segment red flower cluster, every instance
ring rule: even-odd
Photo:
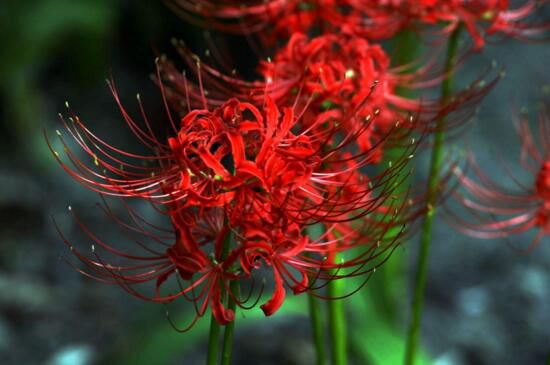
[[[544,104],[539,112],[538,127],[538,139],[530,130],[528,117],[524,114],[516,120],[516,127],[519,133],[522,147],[520,160],[522,168],[533,176],[533,184],[525,186],[517,177],[510,175],[511,181],[517,184],[518,191],[512,191],[495,181],[477,165],[472,154],[470,154],[471,165],[476,179],[467,176],[459,170],[456,173],[465,192],[455,192],[455,198],[466,210],[467,215],[460,214],[449,207],[446,209],[449,223],[463,233],[480,238],[500,238],[524,232],[536,228],[538,232],[535,238],[527,249],[529,251],[536,247],[542,238],[550,233],[550,108],[548,104]]]
[[[177,125],[171,120],[175,135],[164,143],[153,133],[146,117],[144,128],[133,120],[120,102],[113,85],[113,94],[130,129],[142,143],[152,151],[152,155],[137,155],[108,144],[92,133],[75,114],[63,122],[69,133],[94,162],[95,166],[91,167],[79,160],[59,133],[64,149],[73,166],[66,164],[50,145],[52,151],[65,170],[82,184],[104,195],[150,200],[157,209],[170,217],[175,235],[168,241],[165,232],[155,232],[152,225],[131,226],[115,218],[122,227],[154,240],[162,249],[140,245],[150,256],[129,255],[100,240],[79,222],[96,246],[129,262],[125,265],[112,265],[100,257],[90,258],[70,246],[77,256],[88,268],[87,274],[101,280],[117,283],[136,297],[166,303],[183,296],[196,304],[198,318],[209,308],[222,325],[233,319],[233,313],[224,307],[221,299],[229,297],[244,308],[247,300],[234,295],[229,289],[231,281],[255,280],[262,266],[270,267],[275,283],[274,295],[261,307],[267,316],[279,309],[285,297],[284,283],[296,293],[314,290],[324,286],[327,281],[366,274],[386,260],[396,245],[396,236],[383,238],[397,224],[387,218],[401,207],[392,205],[391,199],[397,178],[406,165],[408,157],[393,162],[392,167],[370,180],[362,170],[376,159],[377,149],[356,150],[356,141],[371,130],[377,114],[352,131],[340,127],[330,112],[317,114],[291,107],[279,108],[270,96],[266,94],[262,108],[233,98],[213,110],[195,109],[186,114]],[[148,282],[156,282],[154,295],[146,295],[134,288]],[[321,224],[324,233],[314,239],[307,234],[308,226]],[[178,282],[177,293],[167,293],[162,290],[170,280]],[[344,262],[335,262],[338,252],[348,252]],[[357,115],[340,115],[338,120],[343,122]],[[404,156],[410,156],[415,146],[413,142]],[[140,159],[156,167],[139,165]],[[361,223],[355,220],[368,215]],[[362,96],[368,100],[372,93]],[[138,215],[129,209],[131,216]]]
[[[287,289],[322,296],[320,289],[332,280],[368,275],[387,259],[395,247],[405,224],[421,215],[427,209],[420,196],[406,200],[407,189],[400,189],[408,174],[405,168],[423,136],[438,129],[462,125],[472,108],[493,85],[497,79],[444,98],[423,100],[400,96],[399,90],[437,86],[454,71],[434,68],[437,58],[419,68],[412,64],[390,67],[390,59],[381,46],[361,37],[357,14],[372,16],[360,2],[322,0],[311,2],[295,1],[176,1],[172,3],[189,21],[196,21],[195,12],[211,25],[228,32],[255,32],[273,23],[276,41],[285,41],[267,61],[260,61],[256,69],[262,80],[247,81],[206,64],[180,44],[177,48],[193,73],[181,73],[164,57],[157,59],[157,81],[165,104],[170,137],[159,137],[140,104],[143,123],[136,122],[124,108],[113,84],[109,85],[126,124],[148,153],[133,153],[110,144],[92,132],[75,114],[61,119],[70,136],[94,164],[83,163],[58,131],[69,164],[48,144],[62,167],[77,181],[101,195],[122,198],[131,222],[122,221],[105,205],[104,210],[121,228],[151,241],[150,245],[136,239],[137,246],[146,253],[133,255],[101,240],[76,218],[86,235],[107,255],[116,256],[112,262],[98,252],[88,258],[65,240],[84,265],[86,274],[103,281],[116,283],[138,298],[166,303],[181,297],[194,303],[198,319],[209,309],[220,324],[231,322],[235,314],[224,306],[229,300],[246,309],[261,301],[262,288],[255,292],[266,268],[275,283],[271,297],[260,306],[266,315],[274,314],[284,301]],[[130,198],[147,201],[172,224],[169,231],[148,221],[124,201]],[[382,153],[399,145],[401,155],[382,165]],[[235,283],[252,289],[250,295],[242,295],[230,289]],[[438,120],[456,110],[462,111],[456,119],[450,118],[443,128]],[[143,287],[154,285],[153,293],[144,294]],[[168,103],[180,114],[173,119]],[[278,44],[266,38],[264,44]],[[320,35],[314,37],[307,34],[319,31]],[[384,5],[378,11],[390,9]]]

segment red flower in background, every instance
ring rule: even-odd
[[[447,207],[448,220],[451,225],[466,234],[481,238],[497,238],[506,237],[533,229],[537,230],[537,235],[527,249],[532,250],[544,236],[550,234],[550,111],[548,104],[544,104],[539,112],[538,123],[538,136],[532,133],[529,126],[529,120],[525,114],[516,120],[516,125],[521,141],[521,165],[524,170],[533,176],[533,182],[530,186],[524,184],[509,171],[509,182],[516,185],[517,190],[513,191],[497,182],[475,162],[473,155],[469,155],[475,178],[468,177],[460,171],[455,172],[464,191],[455,193],[456,200],[466,208],[466,217]]]
[[[487,36],[498,35],[528,40],[539,37],[544,37],[550,26],[549,22],[536,19],[540,13],[540,4],[532,0],[526,0],[518,8],[511,8],[509,0],[473,1],[435,0],[366,0],[326,0],[335,7],[347,10],[333,13],[332,22],[339,25],[345,30],[373,39],[387,39],[406,27],[413,26],[418,22],[428,25],[436,25],[441,22],[445,25],[443,29],[436,31],[447,35],[463,23],[474,40],[475,49],[479,50],[483,47]]]
[[[246,34],[256,33],[266,44],[273,44],[282,39],[288,38],[293,32],[307,32],[320,23],[325,13],[330,13],[336,9],[329,8],[327,3],[320,7],[319,1],[285,0],[274,0],[270,1],[260,0],[235,1],[227,0],[218,1],[206,0],[171,0],[167,3],[177,14],[191,23],[196,24],[204,28],[213,28],[227,33]]]

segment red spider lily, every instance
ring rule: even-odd
[[[77,143],[96,165],[92,167],[78,159],[58,132],[61,141],[72,165],[66,164],[48,143],[62,167],[82,184],[99,193],[113,196],[142,198],[165,204],[176,202],[183,207],[210,207],[231,205],[236,217],[251,198],[263,203],[276,204],[278,208],[299,221],[335,220],[351,211],[367,210],[376,205],[376,198],[365,199],[371,192],[360,177],[359,169],[373,161],[377,149],[343,155],[364,132],[369,130],[371,123],[365,122],[361,128],[340,135],[340,142],[333,144],[334,136],[341,131],[329,121],[331,113],[319,114],[305,129],[300,121],[305,112],[296,115],[292,107],[284,108],[282,114],[271,98],[267,98],[262,112],[253,105],[233,99],[213,111],[193,110],[181,119],[179,128],[169,119],[177,135],[164,144],[153,133],[144,113],[146,128],[141,128],[128,114],[120,103],[116,90],[111,88],[128,125],[140,141],[154,153],[150,155],[133,154],[108,144],[90,131],[76,115],[71,116],[70,123],[61,118],[66,128]],[[333,192],[354,185],[359,185],[361,193],[347,201],[342,199],[341,194]],[[143,166],[143,160],[159,166]],[[391,175],[393,169],[388,169],[387,175]]]
[[[538,2],[531,0],[524,1],[522,5],[512,9],[508,0],[476,1],[469,2],[440,0],[418,1],[411,1],[397,0],[393,1],[381,0],[326,0],[335,6],[347,10],[333,13],[332,21],[341,26],[345,30],[374,39],[387,39],[404,28],[418,22],[429,25],[435,25],[440,22],[446,24],[440,33],[449,34],[460,25],[464,24],[474,41],[474,47],[477,51],[483,47],[487,36],[498,35],[522,39],[531,39],[544,36],[550,25],[537,19],[540,6]]]
[[[522,143],[521,164],[522,168],[531,174],[534,180],[532,185],[527,186],[518,180],[510,173],[510,181],[517,185],[518,191],[511,191],[495,181],[475,163],[474,156],[470,155],[471,164],[477,179],[470,178],[460,171],[456,172],[461,184],[464,189],[464,193],[455,193],[456,198],[460,204],[467,208],[468,217],[463,217],[447,207],[448,219],[452,226],[466,234],[482,238],[495,238],[506,237],[533,229],[537,229],[536,237],[528,248],[529,252],[535,247],[545,235],[550,234],[550,108],[545,104],[539,112],[538,125],[538,137],[540,144],[538,148],[534,136],[529,127],[529,120],[525,115],[516,120],[516,126]]]
[[[440,100],[425,100],[406,98],[398,95],[397,89],[410,89],[426,88],[437,85],[447,76],[439,74],[430,63],[412,73],[406,66],[390,69],[390,59],[381,46],[361,38],[344,34],[328,34],[310,39],[303,34],[295,33],[286,46],[278,51],[271,62],[261,62],[260,70],[266,79],[271,81],[267,87],[267,92],[278,100],[291,101],[294,94],[300,91],[307,95],[317,95],[309,110],[317,113],[324,110],[346,110],[358,108],[357,118],[349,120],[349,129],[354,129],[366,119],[376,114],[377,118],[372,135],[364,135],[359,144],[360,148],[370,148],[373,143],[366,140],[374,140],[394,125],[396,121],[407,119],[407,115],[419,115],[421,119],[415,120],[415,125],[418,129],[426,131],[433,129],[434,121],[466,102],[480,97],[484,91],[475,88],[457,97],[452,104],[442,107]],[[366,93],[372,93],[367,105],[359,106]],[[372,90],[365,85],[376,85]],[[403,128],[413,123],[402,123]]]
[[[89,229],[75,216],[80,227],[92,242],[94,257],[88,257],[76,249],[64,238],[71,250],[86,266],[82,273],[104,282],[116,284],[138,298],[162,303],[166,303],[182,297],[194,303],[198,314],[191,324],[204,315],[209,306],[218,323],[225,324],[233,320],[233,313],[223,307],[223,298],[229,297],[244,309],[252,307],[247,304],[251,296],[239,298],[229,291],[229,282],[235,280],[253,280],[262,262],[269,266],[275,280],[275,288],[271,299],[261,306],[266,315],[271,315],[282,305],[285,294],[284,283],[296,294],[307,291],[316,296],[314,290],[322,288],[325,284],[314,286],[317,281],[324,282],[369,274],[386,261],[397,243],[395,234],[389,241],[386,234],[394,225],[386,219],[366,220],[354,226],[349,222],[353,217],[342,222],[326,223],[325,233],[313,241],[305,232],[303,225],[295,222],[292,217],[281,214],[280,209],[267,203],[260,207],[258,201],[242,210],[239,218],[233,215],[235,208],[225,207],[183,209],[178,202],[171,205],[168,213],[172,219],[173,232],[151,224],[126,204],[130,222],[126,222],[116,216],[106,204],[102,207],[107,215],[126,231],[140,236],[133,242],[147,254],[130,254],[128,249],[117,248],[103,241]],[[334,263],[333,259],[337,252],[349,252],[347,262]],[[155,289],[152,295],[143,294],[140,288],[149,282],[154,283]],[[111,264],[100,252],[117,257],[118,264]],[[230,246],[223,248],[228,237],[232,238]],[[172,281],[170,294],[163,289]],[[143,239],[151,241],[153,245],[142,243]],[[387,194],[391,193],[391,188],[385,187]],[[371,186],[373,193],[378,187]]]
[[[284,282],[296,292],[315,291],[314,283],[367,274],[385,261],[396,245],[396,236],[389,240],[383,236],[398,223],[378,216],[382,206],[391,206],[391,197],[398,185],[396,180],[407,166],[408,157],[417,145],[413,142],[405,154],[377,176],[368,177],[361,169],[373,162],[377,145],[368,151],[356,151],[356,141],[376,119],[376,115],[354,131],[343,130],[330,121],[334,113],[323,113],[311,118],[307,125],[301,122],[307,109],[296,113],[295,107],[278,107],[268,94],[261,107],[231,99],[211,111],[207,109],[192,110],[180,120],[178,128],[167,112],[175,134],[164,143],[155,135],[142,108],[143,127],[131,118],[122,105],[113,85],[111,89],[128,126],[143,145],[152,151],[151,155],[129,153],[107,143],[96,135],[73,113],[69,120],[61,119],[69,134],[93,162],[93,166],[79,160],[58,131],[59,138],[72,165],[65,164],[48,140],[48,145],[63,168],[82,184],[103,195],[127,198],[140,198],[152,202],[157,211],[171,218],[173,230],[153,232],[157,228],[147,223],[132,210],[128,209],[132,224],[121,221],[107,208],[107,214],[126,230],[153,241],[161,247],[152,248],[137,240],[136,244],[148,255],[134,255],[105,243],[76,218],[80,226],[97,247],[129,263],[116,266],[97,253],[93,258],[87,257],[67,243],[87,268],[86,274],[100,280],[118,284],[138,298],[165,303],[183,296],[195,304],[198,318],[209,308],[221,325],[233,320],[233,313],[223,307],[224,298],[230,298],[243,308],[248,300],[237,298],[228,289],[231,281],[254,280],[262,262],[271,268],[275,282],[274,296],[261,307],[267,316],[273,314],[284,301]],[[311,239],[303,230],[314,224],[324,225],[326,232],[317,239]],[[136,287],[155,282],[154,295],[144,295]],[[350,257],[343,263],[332,262],[336,252],[348,252]],[[339,114],[342,121],[352,117],[361,108],[359,102],[356,110],[348,110],[349,116]],[[178,284],[174,292],[166,294],[164,289],[170,281]],[[367,216],[363,223],[353,223],[355,219]]]

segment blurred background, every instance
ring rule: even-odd
[[[150,76],[154,69],[154,58],[161,53],[174,54],[170,38],[186,39],[200,53],[206,35],[177,18],[160,1],[104,0],[0,0],[0,27],[2,38],[0,69],[0,365],[203,364],[209,319],[204,319],[189,333],[179,334],[167,323],[164,306],[138,301],[115,286],[103,285],[79,274],[61,258],[71,256],[54,228],[53,217],[70,240],[82,238],[73,218],[67,212],[68,204],[77,209],[83,220],[113,242],[122,239],[116,228],[105,224],[105,217],[95,205],[100,199],[69,178],[58,165],[47,148],[43,133],[53,137],[60,126],[57,114],[65,111],[65,101],[94,131],[119,146],[135,144],[104,81],[112,75],[126,108],[136,116],[139,111],[135,96],[139,92],[151,121],[163,121],[164,111],[158,91]],[[446,365],[545,364],[550,353],[550,247],[545,239],[531,255],[518,255],[507,243],[526,246],[530,237],[484,241],[462,236],[438,220],[431,258],[422,336],[423,364]],[[480,106],[475,127],[461,140],[453,141],[461,147],[469,144],[478,154],[479,163],[492,177],[507,176],[495,156],[500,155],[518,175],[519,142],[511,123],[514,110],[524,106],[535,110],[548,79],[549,46],[510,42],[491,46],[471,59],[463,73],[471,79],[495,59],[506,71],[506,76]],[[348,305],[352,356],[356,364],[400,365],[417,245],[415,238],[398,249],[392,259],[395,263],[374,276],[367,289],[355,295]],[[288,299],[280,312],[267,320],[255,312],[237,319],[234,365],[306,365],[314,363],[304,296]],[[172,320],[185,324],[192,316],[192,308],[177,305],[169,308]],[[426,160],[421,158],[416,179],[421,183]],[[243,40],[231,42],[231,48],[247,48]],[[242,68],[251,60],[242,56]]]

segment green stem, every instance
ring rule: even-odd
[[[211,318],[210,329],[209,340],[208,345],[207,360],[206,365],[217,365],[218,346],[220,334],[220,325],[212,314]]]
[[[422,47],[421,38],[417,31],[406,29],[397,34],[392,41],[392,45],[393,49],[391,61],[393,66],[397,67],[407,65],[411,65],[416,62],[417,62],[422,52]],[[396,91],[398,95],[409,98],[416,97],[417,91],[414,89],[398,87]],[[417,67],[407,69],[406,73],[411,73],[415,71]]]
[[[353,327],[348,331],[357,332],[356,328],[365,324],[375,326],[377,322],[383,322],[398,328],[402,322],[403,304],[401,299],[406,291],[405,273],[406,261],[406,255],[401,251],[395,251],[392,256],[376,273],[370,280],[368,285],[361,289],[361,296],[355,296],[351,297],[351,302],[370,302],[369,311],[364,313],[358,318],[359,322],[353,322]],[[403,73],[412,74],[415,70],[422,51],[422,42],[417,31],[405,29],[397,34],[391,41],[392,51],[391,55],[392,67],[409,66]],[[363,365],[376,363],[368,352],[376,353],[377,349],[371,349],[367,346],[368,338],[350,336],[350,356],[357,355]],[[379,166],[381,174],[386,169],[389,163],[401,160],[408,149],[404,144],[395,146],[385,146],[383,160]],[[395,177],[393,182],[402,181],[392,192],[392,200],[395,206],[401,206],[406,198],[410,179],[405,177],[408,172],[404,171]],[[411,99],[417,98],[418,91],[414,89],[399,87],[395,90],[397,95]],[[401,231],[400,225],[395,225],[384,234],[383,240],[393,240]],[[395,221],[395,217],[388,216],[383,220],[389,223]],[[402,214],[397,219],[407,219]]]
[[[218,353],[219,339],[221,330],[220,325],[214,317],[215,316],[211,315],[210,331],[209,338],[206,365],[216,365],[218,358]],[[224,261],[227,256],[229,252],[231,243],[232,235],[229,229],[224,239],[222,247],[220,260]],[[222,287],[222,301],[225,301],[224,291]],[[225,348],[226,336],[224,336],[224,354],[225,352]],[[230,336],[232,340],[232,332]]]
[[[231,361],[232,346],[233,342],[234,335],[234,331],[236,316],[235,320],[226,325],[224,332],[223,346],[222,351],[222,365],[230,365]],[[240,288],[238,281],[235,280],[230,283],[230,288],[233,298],[237,298],[239,296]],[[231,295],[228,299],[228,309],[232,310],[236,314],[237,309],[235,300],[232,300]]]
[[[316,355],[316,365],[325,365],[327,361],[324,337],[322,310],[318,298],[308,293],[309,314],[313,339],[313,343],[315,347]],[[324,228],[322,224],[317,224],[306,227],[304,233],[308,235],[312,241],[322,236],[324,232]],[[310,280],[315,280],[315,277],[311,277]]]
[[[333,299],[328,301],[329,321],[329,328],[331,345],[332,351],[331,356],[333,365],[347,365],[347,345],[344,301],[340,299]],[[344,280],[337,279],[335,280],[331,280],[328,284],[328,297],[335,298],[341,297],[344,293]],[[337,255],[336,260],[340,259]]]
[[[323,336],[323,329],[322,322],[321,309],[319,299],[309,293],[308,297],[309,307],[309,311],[315,348],[317,357],[317,365],[326,365],[326,356],[324,343]]]
[[[412,365],[414,364],[420,329],[427,274],[429,253],[431,244],[433,225],[435,214],[435,205],[439,190],[439,175],[443,159],[443,150],[445,139],[444,131],[445,123],[445,118],[441,118],[437,123],[433,147],[431,157],[431,162],[429,178],[427,190],[427,206],[428,210],[421,229],[420,248],[415,279],[415,287],[412,316],[407,339],[405,358],[405,365]],[[461,27],[459,26],[454,31],[449,38],[445,70],[447,78],[442,85],[442,97],[441,101],[442,105],[446,106],[452,93],[454,77],[450,74],[455,66]]]

